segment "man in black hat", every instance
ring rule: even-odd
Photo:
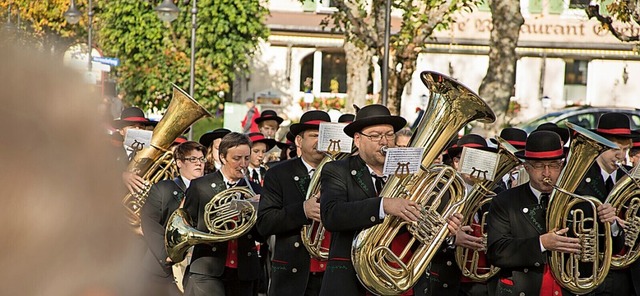
[[[491,264],[501,268],[498,275],[499,279],[496,290],[496,295],[555,295],[552,293],[563,293],[553,279],[547,265],[547,251],[555,251],[576,253],[580,251],[579,239],[562,236],[567,232],[568,228],[546,232],[546,213],[550,194],[554,188],[543,180],[548,179],[555,184],[564,165],[563,160],[565,156],[562,143],[558,134],[548,131],[537,131],[528,136],[525,149],[516,153],[517,157],[525,160],[524,167],[530,177],[529,182],[502,192],[492,200],[488,217],[488,245],[487,256]]]
[[[384,105],[368,105],[359,110],[354,121],[344,128],[344,132],[352,138],[360,153],[338,161],[327,163],[322,170],[321,179],[321,205],[322,221],[326,229],[332,232],[329,260],[320,295],[365,295],[367,289],[358,281],[351,259],[351,247],[354,236],[357,232],[380,223],[390,214],[409,222],[416,222],[420,216],[420,205],[410,200],[398,198],[387,198],[379,196],[385,181],[383,170],[385,155],[384,151],[386,147],[395,147],[395,133],[406,125],[406,120],[398,116],[392,116]]]
[[[326,266],[326,262],[311,258],[301,239],[301,230],[304,225],[309,225],[313,221],[320,222],[320,205],[316,198],[306,199],[307,190],[313,174],[325,155],[317,149],[319,123],[331,121],[330,116],[324,111],[313,110],[303,114],[299,123],[291,125],[290,131],[301,150],[300,157],[287,160],[272,167],[267,171],[264,182],[264,186],[259,206],[257,228],[261,235],[265,237],[275,235],[275,246],[272,246],[273,252],[269,295],[318,295]]]
[[[627,153],[632,144],[632,140],[637,134],[630,129],[630,121],[627,115],[623,113],[604,113],[600,118],[597,127],[594,132],[618,145],[617,149],[609,149],[600,154],[596,160],[591,166],[575,192],[576,194],[592,196],[604,203],[607,197],[613,188],[616,182],[625,175],[624,171],[617,166],[625,163]],[[596,294],[619,295],[630,295],[633,288],[632,284],[640,284],[640,275],[632,276],[628,269],[611,269],[605,280],[596,290]],[[618,217],[613,217],[616,219],[607,220],[611,225],[612,235],[617,238],[614,242],[614,253],[622,243],[620,240],[624,237],[618,234],[622,230],[619,224],[617,223]],[[614,211],[610,204],[603,204],[601,207],[608,210]],[[625,166],[628,171],[631,167]]]
[[[517,128],[508,127],[503,129],[500,134],[500,138],[504,139],[506,141],[511,145],[518,150],[524,149],[527,137],[527,134],[524,130]],[[521,170],[521,166],[517,166],[508,174],[502,177],[502,181],[498,183],[498,187],[493,191],[496,193],[503,191],[512,187],[517,181],[519,176],[517,175]],[[494,138],[490,138],[491,142],[495,144],[498,144]]]
[[[156,125],[157,121],[152,121],[145,117],[144,113],[140,108],[134,107],[128,107],[123,110],[120,117],[112,122],[112,126],[117,129],[124,139],[128,130],[135,129],[141,129],[143,130]],[[146,187],[145,180],[136,174],[131,172],[125,171],[125,169],[129,161],[134,156],[135,149],[123,144],[123,150],[118,154],[117,161],[122,164],[123,168],[122,179],[128,190],[132,193],[142,191]]]
[[[569,129],[565,127],[561,127],[556,124],[551,122],[547,122],[542,124],[537,127],[535,131],[545,130],[547,131],[551,131],[557,133],[560,137],[564,146],[565,145],[569,142],[570,138],[570,134]]]
[[[473,228],[469,225],[464,225],[456,234],[454,240],[450,240],[441,246],[440,250],[433,258],[430,266],[428,270],[429,279],[426,295],[485,295],[489,295],[487,282],[474,282],[463,276],[455,261],[455,254],[457,246],[478,250],[484,248],[481,237],[480,228]],[[496,152],[495,148],[488,147],[487,142],[482,136],[475,134],[467,134],[460,138],[455,145],[447,149],[447,154],[452,157],[452,168],[459,170],[460,158],[464,147],[472,148],[492,152]],[[468,174],[461,174],[469,193],[473,190],[474,182]],[[477,213],[477,218],[476,223],[480,223],[479,219],[488,210],[488,206]],[[479,263],[489,267],[486,263],[486,259],[483,255]],[[457,214],[459,221],[464,219],[461,214]]]
[[[222,167],[222,163],[220,163],[220,157],[218,154],[218,148],[223,137],[232,131],[225,128],[219,128],[214,130],[206,132],[202,135],[198,141],[202,146],[207,147],[207,156],[206,154],[207,161],[204,167],[204,173],[209,174],[214,172],[218,170]]]

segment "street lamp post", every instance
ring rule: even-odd
[[[197,0],[192,0],[191,19],[191,42],[190,46],[191,50],[190,59],[190,76],[189,95],[193,98],[194,94],[195,76],[195,64],[196,42],[197,16]],[[164,0],[159,6],[154,9],[157,13],[159,18],[164,21],[169,23],[176,19],[179,13],[179,8],[174,4],[172,0]],[[193,135],[193,129],[190,129],[188,135],[189,140],[191,140]],[[186,1],[188,4],[188,0]]]
[[[88,60],[88,65],[87,63],[88,72],[92,72],[92,29],[93,17],[94,13],[92,9],[92,0],[88,0]],[[76,7],[75,0],[71,0],[70,8],[63,14],[68,23],[73,24],[78,23],[81,17],[81,14]]]

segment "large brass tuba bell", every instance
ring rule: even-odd
[[[640,233],[640,217],[638,216],[640,207],[640,181],[638,177],[638,166],[631,172],[627,172],[622,166],[621,168],[628,174],[617,182],[612,190],[609,194],[605,203],[608,203],[616,209],[616,215],[624,220],[625,228],[625,253],[612,256],[612,268],[620,269],[628,266],[640,257],[640,242],[638,242],[638,237]]]
[[[203,232],[190,225],[188,214],[182,209],[178,209],[170,216],[165,229],[165,245],[168,255],[173,262],[180,262],[184,259],[187,249],[192,246],[198,244],[210,244],[232,240],[237,238],[247,233],[255,224],[257,220],[257,207],[250,199],[256,195],[249,186],[236,186],[222,191],[217,194],[205,205],[204,214],[205,224],[210,233]]]
[[[478,250],[457,246],[455,256],[456,262],[463,275],[474,281],[483,282],[495,275],[500,269],[494,266],[479,266],[479,258],[486,257],[487,241],[487,234],[485,230],[487,211],[479,218],[479,222],[474,222],[474,217],[484,206],[489,204],[495,195],[492,190],[497,183],[503,180],[500,178],[505,175],[520,164],[522,162],[513,154],[518,150],[497,135],[496,138],[499,144],[498,151],[498,167],[495,174],[494,180],[481,180],[474,185],[467,198],[462,214],[464,216],[463,225],[477,225],[481,230],[483,241],[484,249]]]
[[[362,284],[373,293],[384,295],[393,295],[400,294],[413,286],[425,271],[429,263],[448,234],[446,219],[453,213],[460,212],[465,201],[466,189],[462,179],[452,168],[441,166],[429,168],[459,130],[471,121],[478,120],[489,123],[495,121],[495,115],[488,105],[476,94],[458,82],[442,74],[427,71],[421,73],[421,79],[431,92],[429,104],[410,144],[411,147],[425,147],[420,170],[416,173],[405,178],[391,176],[379,196],[390,198],[403,198],[412,200],[422,206],[422,214],[418,223],[410,224],[398,217],[388,216],[382,223],[361,231],[353,241],[351,258],[358,277]],[[413,236],[399,256],[391,251],[390,244],[399,232],[405,229]],[[442,198],[446,196],[449,202],[445,204]],[[413,250],[413,256],[406,255]]]
[[[557,251],[551,251],[549,257],[549,267],[558,284],[573,293],[584,294],[592,291],[603,282],[609,270],[612,254],[612,242],[609,222],[604,224],[604,233],[599,233],[598,224],[597,207],[603,203],[591,196],[581,196],[573,193],[576,189],[586,174],[590,166],[598,156],[607,149],[616,148],[616,144],[590,131],[567,122],[569,128],[577,132],[577,136],[571,140],[570,149],[566,164],[559,177],[550,196],[549,204],[546,218],[548,230],[569,228],[568,236],[580,238],[581,254],[564,253]],[[577,204],[585,204],[589,205],[592,216],[582,208],[576,208]],[[605,240],[601,249],[599,239]]]
[[[146,200],[151,185],[163,180],[174,178],[178,174],[172,152],[168,150],[173,141],[187,129],[192,124],[203,117],[211,116],[211,114],[185,92],[173,83],[173,97],[169,105],[165,114],[155,128],[150,143],[150,147],[145,148],[138,152],[130,162],[128,166],[127,171],[135,173],[143,178],[148,184],[143,192],[133,194],[129,193],[124,196],[122,202],[127,211],[127,216],[131,225],[135,227],[140,226],[140,211]]]
[[[301,240],[311,257],[321,260],[328,260],[329,248],[324,246],[325,241],[329,238],[327,231],[320,222],[312,221],[311,225],[304,225],[301,231]],[[347,153],[337,153],[335,156],[331,154],[325,156],[317,168],[310,181],[306,196],[306,199],[313,198],[320,192],[320,179],[321,171],[324,165],[329,162],[342,159],[350,155]]]

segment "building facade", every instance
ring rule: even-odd
[[[568,105],[619,106],[640,108],[640,56],[634,49],[634,44],[621,42],[601,27],[597,20],[588,20],[584,10],[589,1],[579,0],[521,0],[521,10],[526,22],[521,28],[517,51],[516,83],[512,99],[514,124],[547,112],[558,110]],[[239,78],[234,85],[234,98],[255,97],[262,104],[281,110],[294,120],[307,108],[327,108],[339,106],[339,99],[346,96],[346,67],[342,35],[320,25],[335,9],[328,0],[309,0],[304,3],[293,0],[271,0],[270,5],[271,15],[268,21],[272,36],[262,43],[253,63],[252,74]],[[458,15],[449,30],[434,32],[433,41],[426,46],[417,61],[417,69],[411,84],[406,87],[401,112],[410,122],[416,115],[415,110],[426,103],[428,92],[418,77],[421,71],[435,71],[451,76],[477,92],[488,65],[488,43],[491,27],[491,15],[487,5],[481,5],[472,13]],[[379,68],[373,61],[369,92],[373,95],[380,92]],[[628,34],[640,35],[640,28],[621,24],[619,28]],[[392,24],[399,24],[396,18]]]

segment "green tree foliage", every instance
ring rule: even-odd
[[[100,4],[101,25],[99,31],[99,40],[105,55],[121,58],[121,66],[117,68],[119,85],[124,91],[125,99],[132,104],[146,109],[166,107],[171,98],[171,82],[188,91],[189,77],[191,26],[191,4],[177,3],[181,10],[179,18],[169,24],[164,23],[157,18],[153,9],[158,3],[147,1],[112,0]],[[268,11],[257,1],[227,0],[199,0],[197,4],[196,65],[194,97],[208,109],[213,110],[223,99],[217,96],[218,91],[229,92],[229,82],[233,80],[235,74],[247,71],[251,56],[260,39],[268,37],[268,30],[264,24],[264,19]]]
[[[636,51],[638,51],[638,41],[640,41],[640,35],[637,34],[633,28],[640,25],[640,0],[598,0],[597,3],[592,3],[585,9],[588,17],[591,18],[595,18],[601,23],[603,28],[611,32],[614,37],[624,42],[636,42]],[[614,24],[614,21],[618,21],[624,25],[622,26]],[[601,4],[605,9],[601,8]],[[607,16],[607,12],[611,15]]]
[[[175,1],[181,11],[178,18],[170,24],[163,23],[156,15],[154,9],[162,0],[93,0],[93,46],[99,48],[105,56],[120,58],[120,66],[112,68],[111,75],[116,78],[119,89],[128,103],[146,109],[161,109],[167,106],[172,94],[171,82],[186,90],[189,88],[190,43],[191,37],[191,3],[186,4],[182,1]],[[194,97],[208,109],[213,110],[223,100],[216,94],[220,91],[229,92],[231,82],[237,74],[248,71],[248,65],[260,39],[266,39],[269,33],[264,21],[268,11],[260,1],[226,0],[197,0],[196,67]],[[74,25],[68,24],[63,15],[69,6],[71,0],[48,0],[44,1],[22,0],[0,0],[1,20],[6,23],[11,9],[12,22],[16,23],[19,14],[21,22],[20,32],[38,38],[41,47],[61,55],[72,42],[86,42],[88,23],[88,0],[76,0],[76,7],[83,15],[79,23]]]

